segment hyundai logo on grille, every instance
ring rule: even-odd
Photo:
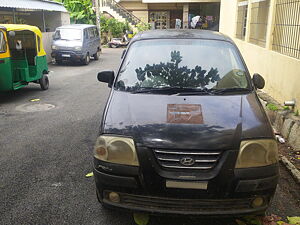
[[[190,166],[194,165],[195,161],[193,158],[189,157],[185,157],[180,159],[180,163],[185,166]]]

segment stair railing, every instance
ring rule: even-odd
[[[140,23],[143,23],[140,19],[130,12],[124,7],[118,3],[114,0],[102,0],[102,2],[103,6],[107,6],[111,8],[118,13],[125,19],[129,22],[133,24],[134,25],[136,25]]]

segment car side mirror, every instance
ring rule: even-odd
[[[122,60],[125,55],[126,51],[126,49],[124,49],[121,56],[121,58]]]
[[[106,83],[108,83],[108,87],[111,88],[114,81],[115,76],[114,75],[114,71],[101,71],[103,72],[99,72],[97,77],[98,79],[98,81]]]
[[[254,77],[252,79],[254,86],[258,89],[263,89],[265,85],[265,81],[263,77],[260,75],[256,73],[252,76]]]

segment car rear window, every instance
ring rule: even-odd
[[[142,88],[153,88],[172,87],[208,89],[217,88],[215,89],[238,88],[250,88],[246,75],[246,70],[234,45],[228,42],[215,40],[176,39],[172,40],[168,39],[156,39],[154,40],[148,40],[138,41],[132,44],[122,65],[116,84],[116,89],[126,91],[133,91]]]

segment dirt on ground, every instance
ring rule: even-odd
[[[294,151],[293,148],[286,143],[280,144],[279,142],[278,147],[280,157],[281,156],[285,156],[296,168],[300,170],[300,151]]]

